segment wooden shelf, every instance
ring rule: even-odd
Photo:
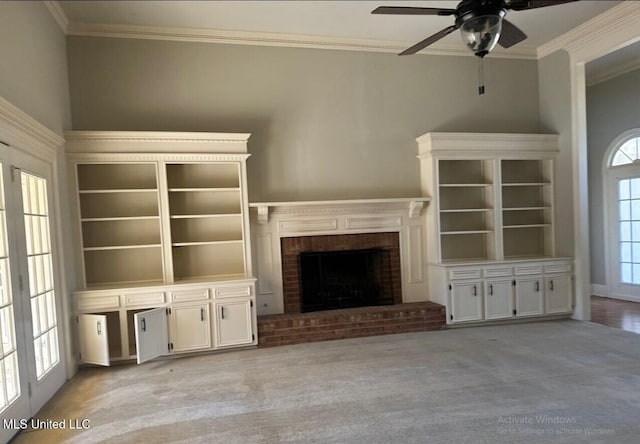
[[[474,187],[489,187],[493,185],[489,183],[480,183],[474,184],[470,183],[468,184],[439,184],[440,188],[453,188]]]
[[[440,213],[455,213],[474,212],[491,212],[494,210],[491,208],[475,208],[473,209],[450,209],[440,210]]]
[[[85,251],[97,251],[120,250],[134,249],[151,248],[157,248],[161,247],[161,244],[144,244],[140,245],[124,245],[114,246],[92,247],[86,247],[82,249]]]
[[[122,221],[145,220],[159,220],[161,216],[126,216],[124,217],[113,217],[91,218],[82,218],[80,222],[96,222],[117,221]]]
[[[138,189],[134,188],[128,189],[104,189],[80,190],[78,194],[98,194],[121,193],[131,193],[150,192],[157,193],[159,189],[150,189],[142,188]]]
[[[230,187],[208,188],[204,187],[202,188],[171,188],[167,191],[172,192],[205,192],[209,191],[218,192],[223,191],[221,192],[228,191],[240,191],[240,188],[236,187]]]
[[[239,243],[244,242],[240,239],[236,240],[216,241],[207,241],[191,242],[173,243],[172,246],[175,247],[186,247],[190,246],[211,245],[219,245]]]
[[[506,225],[502,227],[505,229],[509,229],[528,228],[549,227],[552,225],[550,224],[523,224],[521,225]]]
[[[505,187],[525,187],[544,186],[549,186],[552,184],[549,182],[530,182],[528,183],[503,183],[502,186]]]
[[[535,207],[521,207],[503,208],[503,211],[523,211],[538,210],[542,210],[551,209],[551,207],[547,206],[539,206]]]
[[[444,235],[457,235],[476,234],[480,234],[491,233],[494,231],[490,230],[469,230],[467,231],[452,231],[442,232],[439,234]]]
[[[185,219],[208,218],[217,218],[222,217],[241,216],[241,213],[222,213],[218,214],[200,214],[178,215],[171,215],[170,218],[173,219]]]

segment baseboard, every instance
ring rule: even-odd
[[[640,296],[626,294],[622,293],[618,293],[609,289],[608,286],[599,284],[592,284],[591,287],[592,288],[591,293],[593,295],[603,297],[634,302],[640,302]]]
[[[599,284],[591,284],[591,294],[597,296],[606,297],[610,297],[610,294],[608,286]]]

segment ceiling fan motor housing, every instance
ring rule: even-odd
[[[500,34],[502,19],[506,14],[507,10],[504,0],[464,0],[457,6],[455,14],[456,18],[455,23],[456,27],[461,29],[463,39],[469,48],[473,51],[476,56],[482,58],[488,54],[493,48],[497,42]]]

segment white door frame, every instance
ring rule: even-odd
[[[619,179],[635,177],[640,177],[640,165],[636,162],[629,164],[613,167],[611,165],[613,158],[621,146],[629,140],[640,137],[640,129],[636,128],[624,132],[615,138],[610,144],[605,153],[602,166],[604,213],[603,217],[605,257],[605,264],[607,296],[631,301],[640,302],[640,286],[621,284],[619,262],[620,262],[618,218],[618,194],[617,183]]]
[[[59,159],[63,156],[64,139],[44,126],[10,103],[0,97],[0,140],[9,147],[2,147],[10,151],[11,156],[16,158],[18,163],[22,163],[26,171],[33,170],[29,166],[38,163],[46,164],[49,195],[49,210],[51,242],[54,255],[54,278],[57,293],[56,302],[58,317],[58,335],[61,373],[57,377],[60,384],[75,373],[77,363],[72,353],[71,340],[71,322],[68,289],[63,266],[66,262],[60,215],[60,184],[58,174]],[[31,400],[31,410],[38,410],[52,393]],[[30,157],[34,162],[21,162]],[[26,340],[32,341],[31,330]]]
[[[640,40],[640,2],[625,1],[565,34],[539,48],[538,53],[539,58],[563,49],[567,51],[570,57],[571,121],[571,142],[573,165],[574,246],[576,306],[573,317],[580,320],[587,320],[591,318],[590,302],[591,290],[590,267],[590,251],[587,144],[586,92],[585,69],[586,63]]]

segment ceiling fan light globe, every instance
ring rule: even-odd
[[[496,45],[500,37],[502,26],[502,17],[499,15],[482,15],[466,20],[460,27],[462,39],[466,46],[477,55],[483,57],[491,51]]]

